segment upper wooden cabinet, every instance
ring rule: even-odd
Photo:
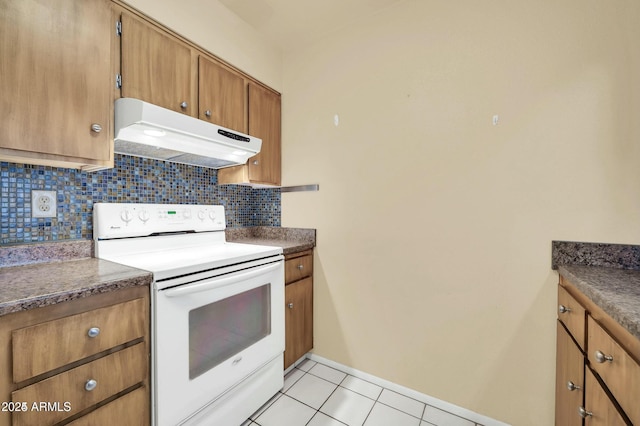
[[[121,93],[122,97],[136,98],[168,109],[184,113],[193,116],[197,116],[197,98],[194,90],[195,80],[192,74],[192,50],[184,43],[127,12],[123,10],[121,18],[122,25],[121,44],[121,66],[122,82]]]
[[[252,183],[272,185],[280,185],[280,95],[194,44],[117,0],[95,0],[91,2],[72,0],[45,2],[34,0],[3,0],[0,4],[0,77],[3,83],[0,111],[3,121],[0,131],[0,160],[14,162],[94,170],[113,167],[113,124],[114,100],[119,97],[135,98],[232,129],[259,137],[263,140],[262,152],[251,160],[251,167],[244,166],[246,179],[220,183]],[[120,38],[116,32],[114,18],[120,19]],[[118,73],[121,78],[121,88],[115,88]]]
[[[140,99],[153,104],[184,113],[215,124],[261,138],[262,142],[261,152],[249,160],[246,165],[222,169],[218,173],[218,183],[223,184],[247,184],[279,186],[281,181],[281,105],[280,94],[267,88],[249,76],[209,54],[202,49],[141,15],[133,13],[124,4],[115,7],[120,11],[122,24],[121,57],[122,86],[120,96]]]
[[[256,183],[272,185],[280,185],[281,179],[281,100],[279,96],[257,85],[250,83],[249,88],[249,134],[262,139],[262,147],[260,153],[249,160],[249,180]]]
[[[227,168],[218,171],[218,183],[223,184],[229,184],[238,183],[243,184],[279,186],[281,182],[281,96],[254,83],[248,83],[248,134],[262,139],[262,145],[260,153],[249,159],[246,165]]]
[[[113,166],[112,121],[113,104],[112,41],[115,37],[108,0],[86,2],[74,0],[58,0],[52,3],[34,0],[5,0],[0,3],[0,76],[3,86],[0,101],[0,116],[4,117],[0,131],[0,160],[95,170]]]
[[[200,55],[198,61],[198,89],[199,99],[198,118],[247,134],[246,105],[246,83],[243,77],[219,63]]]

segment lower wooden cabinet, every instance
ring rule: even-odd
[[[134,287],[3,316],[0,322],[0,367],[3,372],[0,376],[0,400],[6,402],[8,410],[0,413],[0,426],[53,425],[70,422],[75,425],[145,425],[150,423],[149,362],[149,287]]]
[[[556,375],[556,426],[576,425],[597,426],[640,425],[640,405],[637,400],[640,395],[640,367],[636,358],[630,355],[634,353],[638,343],[636,338],[631,336],[597,305],[561,276],[559,292],[559,311],[557,324]]]
[[[285,256],[285,341],[284,368],[287,368],[313,348],[313,252],[309,250],[291,255]]]

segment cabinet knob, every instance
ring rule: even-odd
[[[255,160],[251,163],[254,165],[258,165],[259,164],[258,160]]]
[[[293,309],[294,305],[293,303],[289,303],[288,306],[289,309]]]
[[[602,352],[598,350],[594,352],[596,353],[595,354],[596,362],[600,363],[604,363],[606,361],[611,362],[613,361],[613,357],[609,355],[606,355]]]
[[[297,267],[297,269],[302,270],[303,270],[304,266],[303,264],[299,264]]]
[[[85,389],[86,391],[90,391],[94,390],[97,386],[97,381],[93,379],[89,379],[85,384]]]
[[[564,314],[562,313],[567,313],[571,312],[571,309],[563,305],[559,305],[558,311],[560,312],[558,313]]]
[[[96,133],[100,133],[102,130],[102,126],[100,124],[96,123],[95,123],[91,125],[91,130]]]
[[[588,411],[583,407],[579,407],[578,409],[578,413],[580,416],[580,417],[584,418],[588,417],[593,416],[593,413]]]
[[[582,388],[581,387],[576,385],[571,381],[568,381],[567,384],[567,389],[570,391],[578,390]]]
[[[90,338],[94,338],[98,336],[100,332],[100,329],[97,327],[93,327],[88,330],[87,334]]]
[[[185,101],[183,101],[180,105],[180,106],[182,109],[186,109],[188,107],[188,103]]]
[[[206,110],[205,112],[205,116],[207,117],[211,117],[212,114],[210,110]]]

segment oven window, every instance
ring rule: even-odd
[[[213,303],[200,307],[189,312],[189,378],[193,379],[218,365],[271,333],[270,284],[261,286]]]

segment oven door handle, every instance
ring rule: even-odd
[[[179,297],[201,292],[222,287],[259,276],[270,272],[282,266],[280,261],[272,264],[255,269],[252,269],[246,272],[234,274],[226,277],[209,279],[202,283],[190,284],[168,289],[163,291],[163,294],[168,297]]]

